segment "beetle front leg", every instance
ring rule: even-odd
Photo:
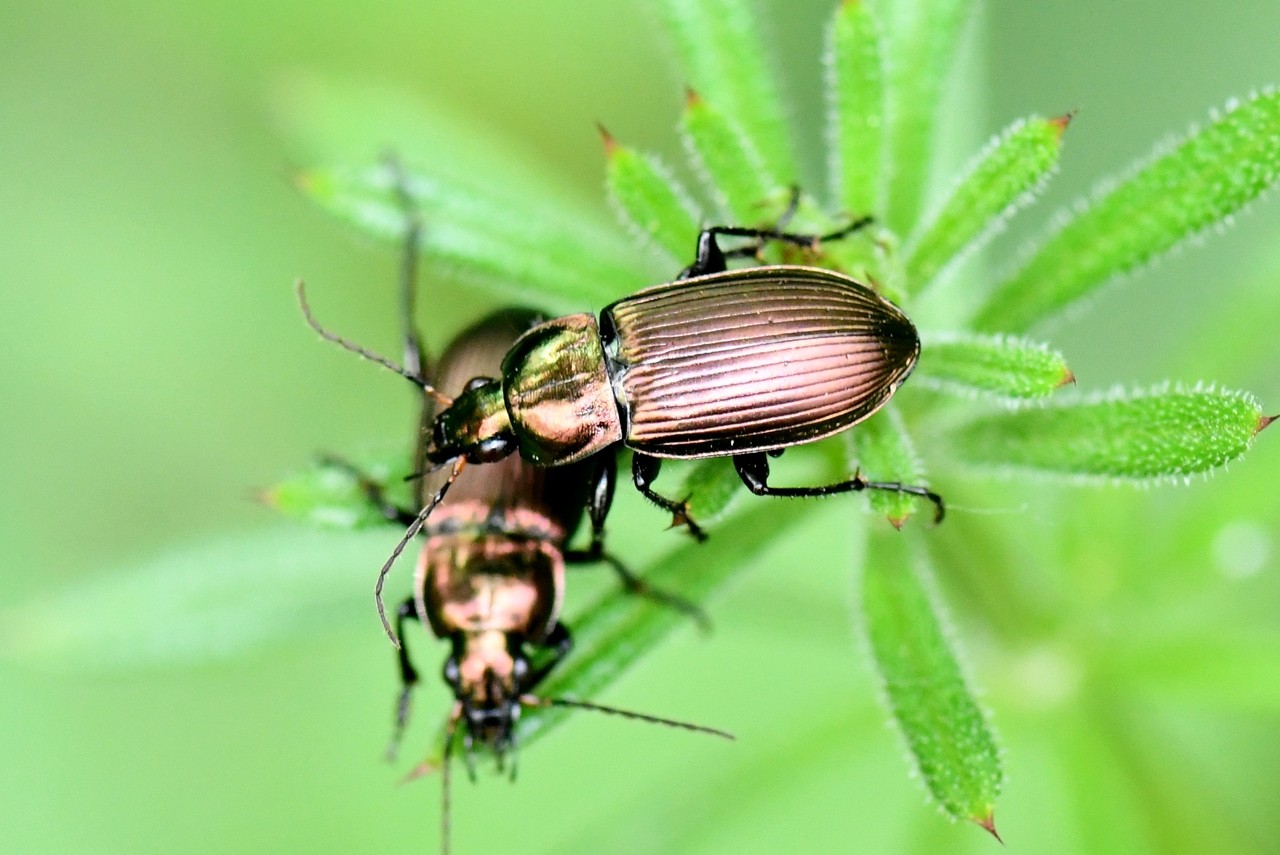
[[[866,216],[854,220],[840,229],[824,234],[806,234],[785,232],[777,229],[763,229],[742,227],[718,226],[703,229],[698,236],[694,262],[680,273],[677,279],[685,279],[727,270],[727,259],[735,257],[755,257],[766,243],[772,241],[786,243],[806,249],[815,249],[822,243],[842,239],[864,228],[875,221],[872,217]],[[741,248],[725,251],[718,245],[717,237],[752,238],[755,242]]]
[[[318,460],[323,465],[338,469],[354,479],[370,504],[377,508],[388,520],[407,527],[417,519],[417,514],[394,504],[387,500],[384,491],[384,485],[344,458],[334,455],[324,455]]]
[[[858,492],[870,489],[909,494],[925,498],[935,505],[935,523],[941,522],[945,512],[943,500],[938,494],[920,486],[903,484],[899,482],[881,482],[867,481],[857,474],[850,480],[834,484],[816,487],[772,487],[768,485],[769,470],[768,457],[764,452],[733,456],[734,464],[738,474],[744,484],[753,494],[765,496],[804,497],[814,497],[849,492]]]
[[[518,689],[522,693],[530,691],[537,687],[556,666],[571,652],[573,645],[572,637],[567,627],[562,622],[557,624],[539,646],[550,649],[550,658],[536,669],[530,671],[524,682]]]
[[[700,542],[705,541],[707,536],[702,530],[688,515],[688,500],[675,501],[653,491],[650,485],[658,476],[661,465],[661,458],[653,457],[639,453],[634,453],[632,466],[633,482],[636,488],[652,502],[673,515],[672,527],[685,525],[693,537]]]
[[[401,643],[398,649],[398,659],[402,688],[397,702],[395,724],[391,741],[387,751],[387,761],[393,761],[397,754],[410,713],[411,692],[419,680],[418,674],[409,657],[404,629],[404,622],[409,619],[418,620],[414,599],[410,598],[401,603],[397,613],[396,631]]]

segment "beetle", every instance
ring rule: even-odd
[[[915,368],[921,347],[917,331],[905,313],[870,287],[832,270],[788,264],[728,269],[728,258],[756,254],[767,241],[812,248],[863,228],[872,221],[864,217],[829,235],[806,235],[771,229],[717,226],[700,231],[694,262],[673,281],[645,289],[606,306],[598,316],[584,313],[549,320],[530,329],[514,342],[495,374],[473,377],[456,398],[446,398],[419,378],[406,375],[445,404],[432,421],[425,461],[449,469],[449,477],[424,505],[380,571],[374,595],[385,632],[396,642],[380,595],[385,578],[403,548],[412,539],[467,463],[490,463],[516,455],[536,466],[554,468],[596,458],[598,478],[590,503],[592,518],[603,520],[611,504],[617,449],[631,448],[634,487],[700,540],[705,537],[685,505],[653,490],[663,460],[730,456],[743,483],[753,494],[790,497],[819,496],[873,489],[918,495],[934,503],[936,522],[945,514],[941,496],[921,486],[865,480],[859,474],[839,483],[806,487],[770,486],[768,457],[845,430],[881,409]],[[326,331],[303,305],[308,321],[322,336],[396,371],[398,367]],[[727,251],[718,245],[720,237],[750,238],[752,245]]]

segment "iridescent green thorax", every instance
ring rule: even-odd
[[[503,390],[510,423],[524,459],[542,466],[564,465],[586,457],[622,440],[620,420],[607,371],[596,319],[591,314],[579,314],[550,321],[531,329],[517,341],[503,362]]]

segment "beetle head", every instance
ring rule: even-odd
[[[520,716],[523,684],[529,672],[529,664],[518,643],[506,633],[493,630],[455,635],[454,650],[444,665],[444,676],[461,705],[461,719],[467,739],[468,756],[473,741],[483,744],[494,752],[501,766],[504,755],[513,745],[514,732]]]
[[[485,378],[475,378],[469,382],[462,393],[446,408],[437,415],[432,425],[432,442],[428,457],[432,463],[441,463],[464,456],[471,463],[495,462],[511,454],[516,448],[504,400],[501,381]]]

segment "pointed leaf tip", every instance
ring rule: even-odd
[[[685,91],[685,105],[686,109],[691,109],[698,106],[702,103],[702,99],[698,92],[690,86],[686,86]]]
[[[994,821],[994,812],[990,811],[984,816],[980,817],[976,817],[972,820],[990,834],[1003,846],[1004,842],[997,830]]]
[[[604,149],[607,158],[615,155],[619,147],[617,141],[604,125],[600,122],[596,122],[596,127]]]
[[[1057,388],[1061,388],[1069,385],[1073,386],[1077,385],[1077,379],[1073,371],[1067,368]]]
[[[1254,432],[1255,436],[1279,418],[1280,418],[1280,414],[1276,415],[1270,416],[1261,416],[1258,421],[1258,424]]]
[[[1057,128],[1059,140],[1072,121],[1078,113],[1078,109],[1072,109],[1066,113],[1047,121]]]

